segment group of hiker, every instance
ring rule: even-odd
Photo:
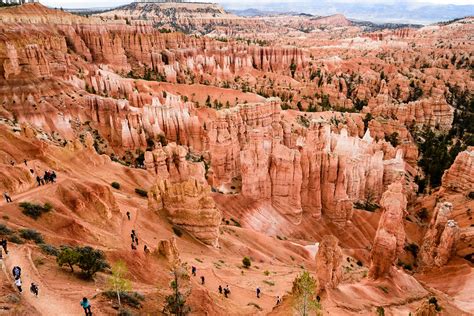
[[[225,298],[229,298],[227,297],[229,296],[231,291],[230,290],[229,285],[226,285],[226,286],[224,289],[220,284],[218,288],[219,294],[224,294]]]
[[[44,185],[48,183],[55,183],[56,181],[57,176],[54,170],[46,170],[43,176],[37,175],[36,177],[36,181],[38,186]],[[3,196],[6,202],[7,203],[11,203],[13,202],[9,192],[5,191],[4,193],[3,191]],[[33,176],[35,174],[35,170],[30,168],[30,172]],[[24,160],[25,167],[29,165],[28,164],[27,160]],[[14,166],[15,162],[12,160],[10,165]]]
[[[138,237],[135,231],[136,230],[132,230],[131,235],[131,248],[132,250],[136,250],[139,243]],[[149,254],[150,252],[149,247],[148,249],[147,245],[144,245],[144,250],[145,254]]]
[[[18,266],[14,266],[12,270],[12,273],[15,281],[14,282],[20,294],[23,292],[22,286],[21,275],[21,268]],[[39,288],[37,284],[33,282],[32,282],[30,286],[30,292],[36,297],[38,297],[39,293]]]
[[[43,177],[39,177],[41,176],[37,174],[36,179],[38,186],[44,185],[48,183],[55,183],[57,176],[54,170],[50,171],[45,170]],[[29,172],[33,171],[34,172],[32,168]]]
[[[14,284],[21,295],[23,293],[22,282],[22,274],[21,276],[22,271],[21,267],[16,265],[12,268],[12,273],[14,280]],[[88,299],[85,296],[80,302],[80,304],[84,310],[86,316],[92,316],[91,305]],[[30,291],[35,297],[39,297],[39,286],[35,282],[31,282]],[[8,254],[7,245],[6,240],[2,239],[1,242],[2,247],[6,254]],[[0,248],[0,259],[2,259],[1,253],[2,253]]]

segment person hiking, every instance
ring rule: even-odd
[[[3,195],[7,203],[11,203],[12,201],[12,200],[9,194],[7,193],[9,192],[4,192]]]
[[[126,214],[128,218],[129,222],[131,219],[131,215],[129,211],[127,211]]]
[[[39,290],[38,286],[34,283],[32,281],[30,288],[31,293],[37,297],[38,297],[39,291]]]
[[[136,250],[137,249],[134,243],[132,241],[131,245],[131,249],[133,250]]]
[[[46,172],[45,170],[43,178],[46,183],[50,182],[50,174],[47,170]]]
[[[281,300],[280,296],[277,296],[277,298],[276,305],[280,305],[281,301]]]
[[[203,276],[199,277],[201,278],[201,284],[204,285],[205,283],[205,277]]]
[[[195,276],[196,276],[196,272],[197,270],[195,266],[192,266],[192,275]]]
[[[15,279],[15,280],[20,278],[21,276],[21,268],[19,266],[15,266],[12,270],[12,273]]]
[[[41,186],[41,182],[42,180],[40,176],[38,174],[36,177],[36,180],[38,184],[38,186]]]
[[[27,165],[27,161],[28,160],[24,159],[24,163],[26,167],[28,164]]]
[[[147,246],[148,245],[144,245],[144,253],[147,254],[150,252],[150,251]]]
[[[228,294],[230,294],[230,290],[226,287],[225,289],[224,287],[224,294],[225,298],[228,298]]]
[[[80,303],[80,304],[83,308],[86,316],[88,316],[92,315],[91,309],[91,305],[89,301],[86,297],[83,297],[83,298]]]
[[[13,167],[15,164],[15,162],[13,160],[10,162]]]
[[[1,245],[6,255],[7,253],[8,255],[7,245],[8,247],[8,241],[6,239],[2,239],[1,241]]]
[[[259,287],[257,287],[256,292],[257,298],[260,298],[260,295],[261,291]]]
[[[52,170],[50,176],[51,182],[55,183],[56,181],[57,176],[54,170]]]
[[[138,238],[135,234],[135,242],[137,246],[139,245]]]
[[[222,286],[220,284],[218,288],[219,294],[222,294],[223,290]]]
[[[15,284],[20,293],[22,293],[22,285],[21,278],[17,278],[16,280],[15,278]]]

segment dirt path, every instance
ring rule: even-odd
[[[40,186],[35,186],[35,187],[23,192],[14,195],[10,195],[12,199],[13,203],[14,203],[18,202],[27,197],[31,195],[33,195],[51,188],[52,186],[56,186],[60,184],[66,180],[67,179],[63,178],[62,179],[52,184],[47,184]],[[5,200],[2,195],[2,198],[0,202],[0,206],[8,205],[7,204]]]
[[[80,306],[78,301],[74,301],[52,290],[48,284],[47,280],[42,277],[36,268],[31,257],[31,249],[26,245],[21,246],[10,247],[8,256],[4,260],[8,280],[9,280],[13,283],[11,272],[14,266],[20,266],[22,270],[21,276],[23,285],[23,289],[22,298],[24,299],[30,304],[42,315],[81,315],[83,311]],[[31,282],[35,282],[39,287],[39,296],[37,297],[33,296],[28,289]]]

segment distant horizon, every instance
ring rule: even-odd
[[[286,0],[265,0],[256,2],[247,0],[230,0],[202,1],[191,0],[186,2],[216,3],[220,5],[227,11],[237,11],[253,9],[265,12],[286,13],[286,12],[311,14],[317,16],[326,16],[340,14],[351,20],[358,21],[366,21],[376,23],[415,24],[426,25],[474,15],[474,5],[465,0],[444,0],[440,1],[432,0],[409,1],[401,0],[396,2],[391,0],[386,1],[372,0],[339,0],[335,1],[323,0],[316,3],[309,0],[300,0],[296,1]],[[69,10],[79,9],[92,10],[109,9],[133,3],[135,1],[117,0],[119,1],[102,0],[91,2],[93,0],[69,0],[65,2],[57,0],[40,0],[41,4],[54,8],[63,8]]]

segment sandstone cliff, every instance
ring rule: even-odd
[[[342,265],[343,257],[341,249],[338,244],[338,240],[335,236],[329,235],[325,235],[319,245],[318,252],[316,256],[316,268],[318,280],[320,289],[325,289],[336,288],[342,279]]]
[[[214,202],[210,196],[210,187],[206,184],[200,183],[192,177],[184,181],[172,182],[169,180],[159,180],[157,184],[150,189],[149,196],[149,201],[150,209],[161,213],[166,216],[171,223],[186,230],[193,236],[206,244],[217,247],[219,235],[219,227],[222,217],[221,213],[216,207]]]
[[[388,275],[399,254],[403,251],[405,240],[405,231],[403,223],[403,219],[406,212],[407,202],[401,183],[393,183],[382,196],[380,204],[383,210],[383,214],[380,220],[371,253],[371,261],[369,273],[369,277],[373,279],[377,279]]]
[[[456,243],[459,238],[459,228],[456,222],[450,219],[452,211],[452,204],[448,202],[439,202],[436,207],[429,227],[420,250],[420,256],[422,267],[428,267],[435,265],[439,267],[445,265],[449,260],[455,251]]]

